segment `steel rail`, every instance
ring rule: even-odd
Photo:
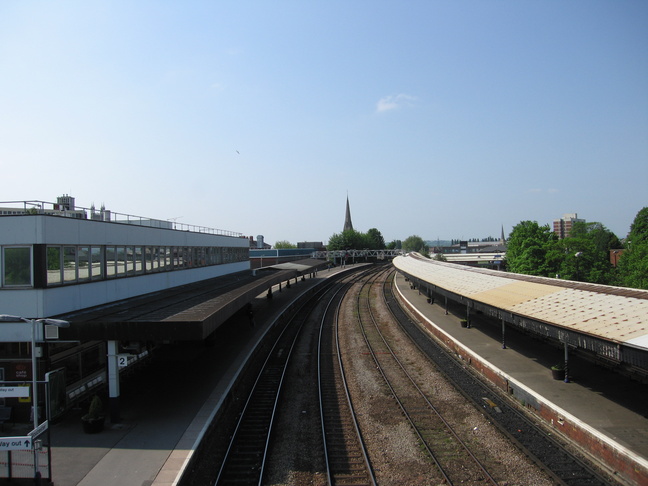
[[[483,410],[485,414],[510,442],[547,474],[558,484],[563,486],[600,485],[611,484],[609,480],[589,464],[569,451],[547,431],[538,425],[537,421],[518,410],[510,399],[468,370],[451,354],[447,352],[445,347],[421,332],[419,326],[399,304],[394,291],[395,282],[392,277],[391,285],[383,287],[383,298],[395,320],[413,343],[463,396],[477,408]],[[499,412],[494,412],[492,407],[484,407],[483,402],[485,396],[499,402]]]
[[[364,284],[369,288],[366,297],[366,306],[371,322],[378,336],[387,350],[391,359],[406,377],[427,406],[441,422],[446,431],[450,433],[456,444],[471,458],[473,463],[491,484],[497,485],[497,481],[493,478],[481,461],[479,460],[456,432],[450,423],[444,418],[442,414],[430,401],[398,358],[382,332],[371,306],[371,289],[376,283],[378,276]],[[378,368],[405,416],[437,466],[446,481],[450,484],[454,483],[452,476],[442,464],[437,454],[433,451],[432,447],[421,428],[421,424],[409,412],[408,407],[399,396],[398,392],[385,372],[383,365],[378,359],[365,329],[361,311],[358,315],[363,335]],[[358,305],[361,306],[360,300],[362,296],[362,291],[358,297]],[[389,271],[385,271],[381,275],[389,273]]]
[[[331,344],[331,347],[335,346],[337,361],[337,368],[335,364],[336,359],[331,359],[330,365],[332,369],[328,375],[329,385],[334,385],[335,389],[334,393],[343,392],[348,408],[345,415],[342,410],[339,415],[348,417],[352,422],[355,435],[346,435],[346,440],[354,442],[354,447],[361,450],[365,471],[369,485],[376,486],[375,476],[352,402],[342,360],[338,336],[338,327],[340,311],[344,296],[352,285],[372,270],[361,275],[354,275],[345,285],[340,287],[331,298],[327,304],[320,325],[318,341],[318,388],[323,446],[327,471],[328,484],[332,485],[337,484],[339,473],[333,470],[331,454],[331,433],[328,429],[327,423],[331,420],[325,416],[328,409],[325,403],[326,374],[323,370],[323,365],[325,353],[323,351],[325,344]],[[330,331],[329,338],[335,342],[326,343],[325,331],[330,308],[333,304],[337,295],[343,291],[343,296],[338,300],[334,315],[333,329],[327,329]],[[353,482],[357,485],[361,483]]]
[[[226,484],[262,484],[273,427],[286,372],[296,342],[310,312],[305,317],[300,311],[315,301],[317,296],[325,292],[329,286],[325,286],[314,295],[302,302],[281,331],[264,362],[245,403],[229,444],[214,484],[218,486]],[[234,473],[236,477],[228,479],[228,468],[234,467],[234,456],[243,457],[244,466]],[[241,434],[250,421],[254,421],[255,434],[246,435],[244,439]],[[245,446],[240,450],[236,450],[240,440],[245,440]],[[289,342],[288,352],[283,352],[283,343]],[[250,436],[255,436],[256,442],[251,441]],[[265,437],[256,437],[257,434],[265,434]],[[294,332],[294,336],[290,336],[290,332]],[[260,416],[260,420],[254,420]]]

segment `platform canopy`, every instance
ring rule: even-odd
[[[153,293],[59,316],[72,324],[69,328],[60,330],[60,339],[86,341],[97,340],[142,341],[180,340],[203,340],[247,304],[273,286],[326,267],[326,261],[307,259],[292,263],[290,268],[274,268],[270,267],[252,272],[246,271]]]
[[[394,258],[394,266],[402,272],[415,277],[435,287],[514,315],[615,343],[636,347],[648,351],[648,291],[516,274],[477,268],[431,260],[414,253]]]

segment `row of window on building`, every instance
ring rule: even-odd
[[[2,247],[0,266],[2,270],[2,287],[28,287],[34,285],[35,275],[44,274],[45,287],[83,283],[114,278],[132,276],[245,261],[249,259],[249,249],[240,247],[137,246],[92,246],[46,245],[44,268],[40,258],[34,258],[34,249],[42,245],[32,246],[10,246]]]

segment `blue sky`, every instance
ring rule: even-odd
[[[78,206],[104,205],[113,211],[235,231],[248,235],[264,235],[266,241],[325,241],[342,230],[347,193],[356,230],[380,229],[387,242],[416,234],[426,239],[497,237],[525,219],[547,224],[569,212],[603,224],[623,238],[640,208],[648,206],[648,2],[619,0],[527,1],[147,1],[38,1],[0,2],[0,164],[3,182],[0,200],[54,200],[63,193],[75,196]]]

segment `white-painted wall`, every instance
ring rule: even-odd
[[[0,314],[11,314],[34,318],[49,317],[115,301],[250,269],[250,261],[241,262],[116,278],[95,282],[42,289],[0,289]],[[249,248],[249,239],[242,238],[114,223],[48,216],[31,215],[0,218],[0,245],[30,245],[34,244],[73,245],[187,246],[216,246]]]
[[[118,278],[83,284],[64,286],[47,289],[4,289],[0,291],[0,314],[9,314],[33,318],[50,317],[84,308],[90,307],[170,288],[249,269],[250,265],[249,261],[235,263],[152,274],[140,276]]]

